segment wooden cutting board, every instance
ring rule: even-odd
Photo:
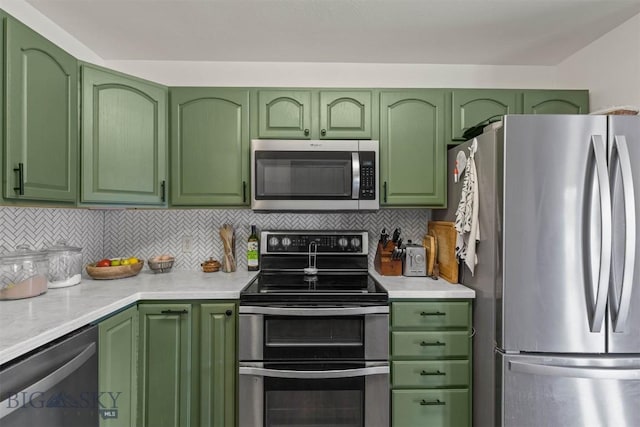
[[[428,221],[428,235],[436,235],[437,257],[436,261],[439,267],[439,276],[451,283],[458,283],[458,261],[455,254],[457,234],[454,223],[446,221]]]
[[[435,260],[437,251],[436,244],[436,239],[434,235],[426,234],[423,239],[423,246],[425,249],[426,254],[427,268],[426,275],[431,276],[433,275]]]

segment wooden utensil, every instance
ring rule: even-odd
[[[233,226],[230,224],[225,224],[220,228],[219,232],[223,245],[223,250],[224,252],[222,262],[222,271],[227,272],[232,272],[236,271],[235,248],[235,232]]]

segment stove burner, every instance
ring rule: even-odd
[[[276,304],[336,305],[349,304],[378,305],[386,304],[388,300],[387,292],[367,273],[368,259],[368,233],[364,231],[262,231],[261,236],[261,272],[241,293],[240,298],[241,304],[267,305]],[[281,250],[286,241],[287,252]],[[348,247],[354,248],[353,251],[341,249]]]

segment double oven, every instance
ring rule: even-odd
[[[241,292],[239,327],[239,427],[331,426],[336,427],[389,427],[388,294],[367,272],[368,235],[363,231],[262,231],[261,236],[261,273]]]

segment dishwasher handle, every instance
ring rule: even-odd
[[[50,374],[27,387],[17,394],[24,394],[29,395],[36,392],[44,393],[68,377],[74,372],[84,365],[96,352],[96,343],[89,343],[84,350],[68,362]],[[10,398],[0,402],[0,420],[6,417],[21,407],[20,405],[10,406],[9,403]]]

